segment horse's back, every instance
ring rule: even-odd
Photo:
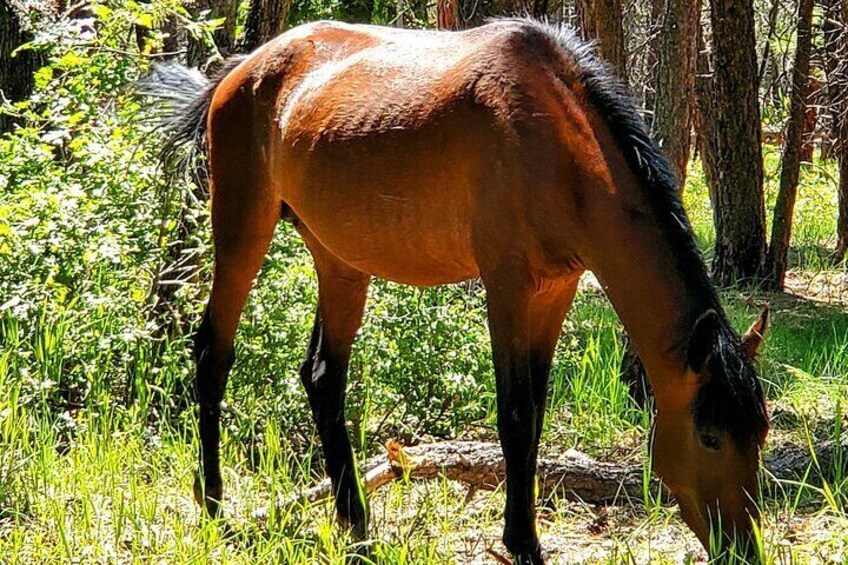
[[[347,263],[370,274],[413,284],[439,284],[478,276],[480,248],[474,233],[491,229],[489,217],[516,229],[514,241],[520,244],[524,205],[521,194],[505,192],[527,180],[525,171],[518,170],[527,157],[522,144],[544,159],[550,149],[539,144],[537,135],[556,101],[551,98],[552,65],[562,68],[548,42],[531,27],[515,22],[501,22],[459,33],[401,30],[323,22],[293,29],[256,53],[233,79],[233,92],[250,92],[267,111],[263,134],[270,133],[263,156],[280,197],[317,241]],[[553,132],[538,135],[550,140]]]

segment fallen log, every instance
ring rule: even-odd
[[[467,441],[445,442],[406,447],[393,440],[386,443],[386,453],[371,459],[365,464],[363,480],[366,490],[370,493],[395,480],[403,478],[422,480],[443,477],[466,484],[472,489],[493,490],[505,480],[505,464],[499,443]],[[598,505],[613,505],[643,499],[646,486],[655,496],[659,488],[659,481],[654,477],[645,477],[642,465],[602,462],[575,450],[569,450],[555,458],[539,458],[537,471],[539,496],[545,498],[556,495],[575,501]],[[819,445],[813,458],[807,447],[789,444],[775,448],[764,457],[767,481],[795,480],[802,477],[810,467],[828,470],[835,464],[848,465],[848,438],[840,444],[832,442]],[[278,503],[283,506],[308,502],[313,503],[330,497],[333,489],[328,478],[314,486]],[[263,517],[267,512],[267,508],[257,512],[256,517]]]

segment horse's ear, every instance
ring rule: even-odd
[[[720,318],[715,310],[710,309],[697,318],[690,336],[687,353],[687,362],[689,366],[694,372],[699,373],[705,366],[709,358],[713,353],[717,341],[720,328]]]
[[[758,351],[764,340],[765,333],[767,332],[770,322],[770,312],[769,307],[767,304],[763,309],[759,317],[751,326],[741,339],[741,343],[743,350],[748,358],[753,361],[756,357]]]

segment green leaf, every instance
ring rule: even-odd
[[[91,7],[92,12],[99,20],[106,20],[112,14],[113,10],[107,6],[102,4],[97,4]]]
[[[136,24],[142,27],[149,29],[153,29],[153,15],[149,13],[139,13],[135,15],[134,20]]]

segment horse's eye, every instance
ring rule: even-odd
[[[706,449],[714,451],[719,451],[721,447],[721,443],[718,437],[714,435],[706,433],[702,433],[699,437],[701,443]]]

